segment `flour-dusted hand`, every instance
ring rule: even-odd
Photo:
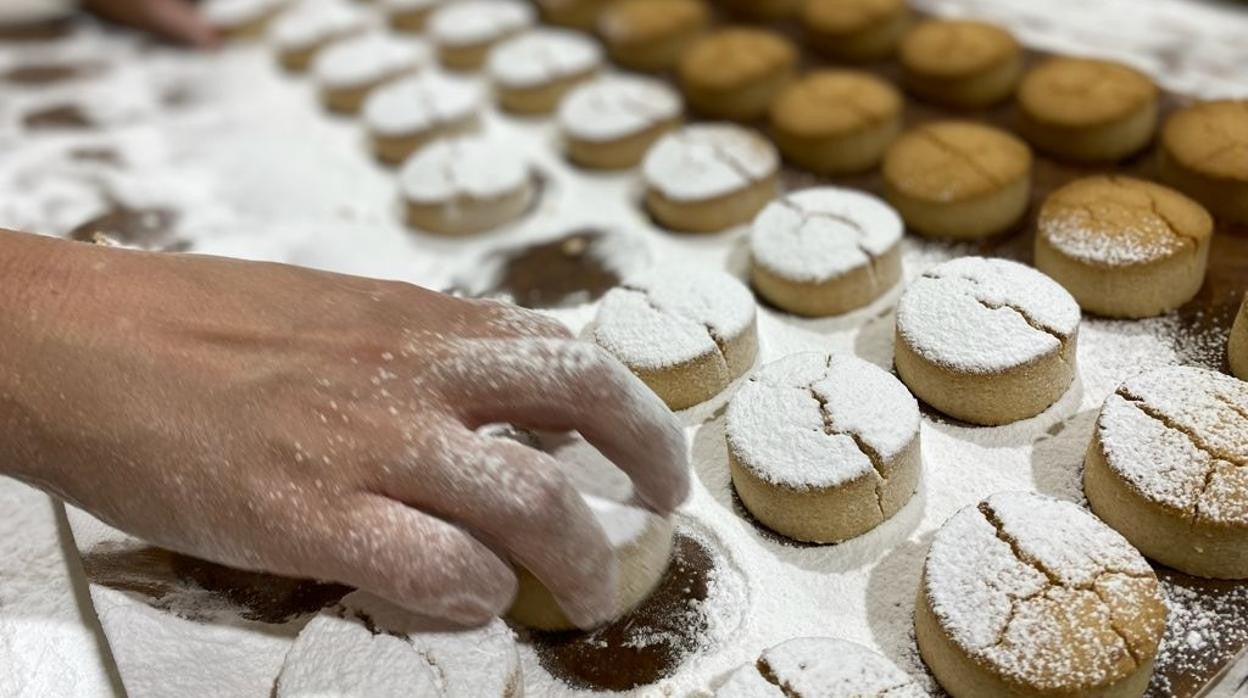
[[[555,593],[572,621],[588,627],[612,612],[615,575],[605,534],[550,456],[514,441],[479,434],[480,425],[507,421],[535,429],[578,430],[632,477],[639,496],[659,512],[669,513],[688,493],[684,435],[663,403],[616,360],[594,346],[574,340],[559,323],[511,306],[453,298],[404,284],[204,256],[158,255],[0,233],[0,432],[6,447],[0,470],[47,488],[122,529],[169,548],[239,567],[342,582],[371,590],[413,610],[472,624],[507,610],[516,589],[511,560],[531,570]]]
[[[213,46],[219,41],[214,29],[189,0],[83,0],[82,8],[104,19],[153,33],[174,41],[197,46]]]

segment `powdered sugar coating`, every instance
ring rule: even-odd
[[[417,39],[403,38],[388,34],[370,33],[336,43],[317,55],[313,65],[313,71],[319,84],[331,87],[350,87],[367,85],[409,71],[414,71],[429,61],[431,53],[428,45]]]
[[[480,108],[484,100],[481,89],[471,81],[430,72],[411,77],[391,84],[372,92],[363,105],[363,117],[370,131],[385,135],[401,135],[421,133],[446,125],[460,123],[472,118]]]
[[[1192,367],[1164,367],[1126,380],[1106,401],[1097,422],[1097,436],[1110,469],[1148,499],[1168,507],[1189,518],[1234,525],[1248,525],[1248,384],[1220,373]]]
[[[438,45],[461,47],[490,43],[532,25],[535,20],[535,13],[529,4],[518,0],[460,0],[436,9],[427,21],[427,30],[431,39]]]
[[[805,282],[823,282],[837,278],[855,269],[868,266],[899,244],[904,230],[901,218],[888,204],[876,197],[859,191],[835,187],[817,187],[793,193],[771,202],[755,219],[749,240],[751,257],[755,263],[786,279]]]
[[[493,48],[487,57],[486,69],[493,83],[510,88],[534,88],[564,79],[586,74],[598,68],[602,61],[602,51],[598,44],[581,33],[559,29],[537,29],[506,40]]]
[[[383,0],[382,7],[389,12],[397,12],[420,11],[430,10],[443,4],[448,0]]]
[[[789,640],[764,651],[756,664],[742,667],[716,692],[717,698],[762,698],[788,696],[839,698],[920,698],[927,695],[914,679],[883,656],[859,644],[835,638],[817,637],[805,637]]]
[[[764,481],[796,489],[833,488],[869,475],[880,485],[889,474],[884,468],[909,448],[919,436],[920,418],[917,402],[895,377],[870,363],[849,355],[828,355],[816,352],[793,355],[762,367],[737,393],[727,411],[726,434],[730,449],[740,462]]]
[[[778,170],[779,158],[775,147],[753,130],[727,123],[691,125],[664,136],[647,152],[642,167],[645,184],[671,199],[685,201],[700,201],[733,193],[774,175]]]
[[[275,21],[269,35],[278,47],[287,50],[308,48],[328,39],[364,29],[368,26],[368,16],[357,8],[335,1],[314,0],[299,5],[280,15]]]
[[[403,166],[399,174],[400,185],[406,198],[415,203],[443,203],[462,196],[483,199],[503,196],[529,185],[531,176],[529,164],[521,154],[503,142],[478,136],[441,139],[430,144],[413,154]]]
[[[564,133],[576,139],[591,142],[605,142],[626,138],[680,117],[682,105],[679,95],[665,83],[652,78],[629,76],[608,76],[577,87],[566,96],[560,105],[557,117],[559,126]]]
[[[897,333],[912,350],[929,361],[968,373],[995,373],[1014,368],[1060,351],[1063,344],[1075,338],[1081,317],[1078,304],[1065,289],[1045,275],[1031,268],[1010,260],[964,257],[938,265],[913,282],[902,296],[897,310]]]
[[[285,4],[287,0],[208,0],[200,5],[198,9],[210,24],[220,27],[235,27],[257,20],[266,15],[277,10]]]

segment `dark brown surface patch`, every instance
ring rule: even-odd
[[[71,17],[67,15],[62,17],[54,17],[48,19],[28,22],[0,24],[0,41],[21,42],[47,41],[66,37],[71,33],[73,21]]]
[[[74,63],[66,62],[50,62],[48,63],[30,63],[14,66],[0,74],[0,80],[16,85],[29,86],[45,86],[87,77],[97,74],[102,70],[103,64],[91,62]]]
[[[620,283],[620,275],[608,265],[606,250],[608,233],[592,229],[581,229],[552,240],[518,248],[496,252],[486,259],[486,266],[499,268],[498,278],[479,295],[494,297],[503,296],[520,306],[528,308],[567,308],[595,301]]]
[[[176,230],[178,213],[168,208],[132,208],[115,203],[108,211],[77,226],[68,234],[71,239],[84,242],[95,242],[97,234],[119,243],[150,250],[169,251],[182,251],[189,247],[189,243],[178,236]]]
[[[93,129],[95,125],[85,112],[75,105],[69,104],[62,104],[34,110],[24,114],[21,121],[28,130],[70,130]]]
[[[1156,571],[1168,599],[1171,611],[1152,682],[1146,695],[1150,698],[1199,695],[1203,687],[1220,674],[1224,666],[1237,655],[1248,641],[1248,586],[1241,581],[1205,579],[1189,576],[1171,569],[1158,567]]]

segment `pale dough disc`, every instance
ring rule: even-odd
[[[1059,284],[1035,270],[1009,260],[964,257],[935,266],[907,288],[899,303],[896,322],[895,363],[898,374],[915,395],[947,415],[975,424],[998,425],[1034,416],[1053,404],[1070,386],[1076,373],[1076,345],[1080,314],[1078,304]]]
[[[920,654],[943,688],[954,698],[1005,697],[1135,698],[1142,696],[1149,682],[1168,614],[1157,578],[1143,557],[1120,535],[1075,504],[1031,493],[1002,492],[956,513],[935,534],[924,565],[914,622]]]
[[[744,285],[725,272],[679,267],[658,267],[631,278],[603,298],[592,331],[592,338],[643,380],[672,410],[684,409],[714,397],[753,365],[757,352],[755,299]]]
[[[921,466],[919,435],[920,419],[917,402],[896,378],[876,366],[853,356],[803,352],[764,366],[734,396],[726,415],[726,437],[733,484],[744,505],[761,523],[786,536],[806,542],[833,543],[863,534],[890,518],[908,502],[917,488]]]
[[[443,235],[472,234],[495,228],[515,219],[528,209],[535,194],[534,178],[527,159],[506,143],[478,136],[436,140],[413,154],[399,172],[399,182],[406,202],[408,223],[413,228]]]
[[[533,25],[536,13],[528,3],[517,0],[460,0],[445,5],[435,10],[427,20],[427,34],[436,46],[440,60],[446,67],[459,70],[475,70],[483,65],[491,48],[499,42]]]
[[[1085,463],[1084,488],[1093,511],[1149,557],[1187,573],[1206,577],[1248,579],[1248,383],[1220,373],[1192,367],[1167,367],[1129,378],[1107,399],[1101,411]]]
[[[1228,345],[1228,362],[1232,373],[1244,381],[1248,381],[1248,294],[1246,294],[1237,317],[1232,328]]]
[[[370,91],[381,85],[416,71],[428,63],[430,55],[430,46],[418,39],[397,37],[389,34],[369,33],[340,41],[319,52],[313,62],[312,69],[320,89],[322,100],[330,110],[347,113],[358,112]]]
[[[486,69],[500,104],[505,110],[520,114],[546,114],[554,110],[566,93],[578,84],[592,77],[602,65],[602,51],[597,43],[579,32],[546,28],[529,31],[501,42],[490,51],[486,63]]]
[[[904,225],[896,212],[882,200],[866,193],[834,187],[818,187],[790,194],[772,202],[755,219],[749,240],[752,284],[763,297],[781,309],[807,316],[838,315],[866,305],[897,284],[901,277],[902,267],[900,248]]]
[[[792,639],[765,650],[754,664],[744,666],[731,674],[728,679],[715,693],[716,698],[926,698],[927,694],[913,677],[900,669],[889,659],[857,643],[829,637],[805,637]]]
[[[276,47],[280,63],[291,71],[302,71],[307,69],[318,52],[331,42],[365,31],[369,25],[368,15],[355,7],[337,2],[308,2],[297,6],[277,17],[273,22],[268,35]]]
[[[688,126],[664,136],[651,147],[643,162],[643,176],[646,186],[646,205],[652,215],[662,224],[675,230],[694,232],[714,232],[744,223],[754,217],[778,192],[779,156],[774,146],[754,130],[730,124],[714,123]]]
[[[422,146],[437,138],[466,134],[476,129],[479,121],[478,114],[485,100],[482,90],[473,82],[432,72],[427,72],[383,86],[370,94],[363,106],[363,118],[368,130],[375,155],[387,163],[400,163]]]
[[[559,106],[557,120],[570,159],[583,166],[598,169],[621,169],[636,166],[656,140],[679,124],[683,105],[678,94],[663,82],[655,79],[632,76],[608,76],[578,86],[568,93]]]
[[[362,698],[401,698],[416,696],[515,698],[523,692],[515,634],[498,618],[478,629],[457,629],[438,621],[422,618],[359,590],[321,612],[303,628],[286,656],[274,693],[277,698],[293,698],[307,696],[358,696]]]

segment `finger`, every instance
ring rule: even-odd
[[[219,40],[217,33],[211,25],[195,7],[185,0],[142,0],[141,4],[145,9],[145,21],[149,29],[167,38],[200,47],[208,47],[215,46]]]
[[[427,432],[415,452],[433,455],[396,472],[383,485],[385,494],[466,527],[496,550],[504,550],[512,559],[534,574],[553,594],[570,622],[589,629],[610,617],[615,610],[616,575],[614,558],[607,537],[583,498],[561,473],[558,462],[548,455],[509,440],[486,438],[457,425]]]
[[[578,431],[631,478],[638,496],[659,513],[668,514],[688,497],[688,457],[683,430],[660,398],[613,357],[596,346],[583,342],[554,340],[466,341],[448,370],[456,372],[457,404],[464,407],[461,417],[472,427],[493,422],[509,422],[533,429]]]

